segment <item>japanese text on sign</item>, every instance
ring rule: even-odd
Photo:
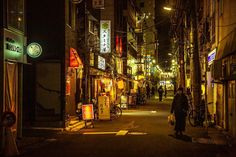
[[[110,53],[111,51],[110,41],[111,35],[110,36],[111,30],[111,22],[108,20],[104,20],[100,21],[100,30],[101,28],[100,33],[100,53]]]

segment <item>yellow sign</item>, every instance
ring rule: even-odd
[[[86,105],[82,105],[82,114],[83,120],[90,120],[94,119],[94,117],[93,104],[84,104]]]
[[[104,120],[110,120],[110,108],[109,97],[105,96],[99,96],[98,99],[98,107],[99,115],[99,119]]]

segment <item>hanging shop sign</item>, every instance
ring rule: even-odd
[[[42,53],[42,49],[41,45],[35,42],[31,43],[27,46],[27,53],[30,57],[34,58],[38,58]]]
[[[94,115],[93,104],[86,104],[82,105],[82,116],[83,120],[93,120],[94,119]]]
[[[83,68],[83,64],[77,52],[74,48],[70,48],[70,64],[69,62],[70,67],[77,68]]]
[[[118,35],[116,35],[116,52],[121,58],[123,49],[122,46],[122,37],[121,37]]]
[[[215,59],[216,55],[216,48],[208,54],[208,65],[211,65]]]
[[[101,20],[100,23],[100,53],[110,53],[111,51],[111,21],[109,20]]]
[[[20,34],[12,32],[12,31],[5,29],[4,30],[4,59],[8,59],[13,60],[20,62],[22,62],[26,61],[26,58],[24,54],[24,36]]]
[[[104,9],[104,0],[93,0],[92,3],[93,1],[92,5],[94,9]]]
[[[105,70],[106,68],[106,63],[105,58],[104,58],[100,56],[98,56],[98,69]]]

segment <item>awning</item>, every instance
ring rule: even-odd
[[[216,60],[218,60],[228,56],[231,54],[236,52],[236,27],[234,30],[223,39],[221,40],[219,44],[218,49],[216,56]]]

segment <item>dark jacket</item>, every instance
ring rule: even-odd
[[[187,115],[188,105],[188,100],[185,94],[176,94],[174,97],[174,99],[172,103],[171,109],[171,113],[179,114],[187,116],[185,115]]]

